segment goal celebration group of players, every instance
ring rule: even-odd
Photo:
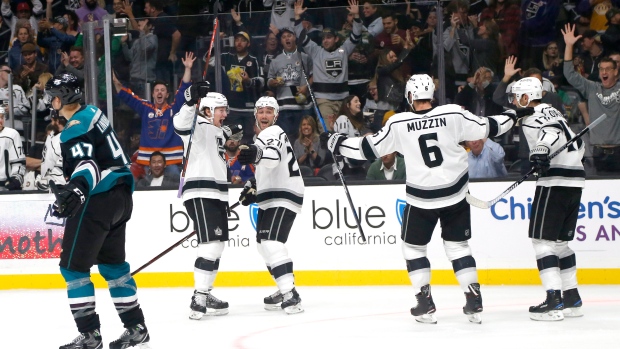
[[[534,78],[523,78],[512,86],[515,108],[496,116],[479,117],[456,105],[433,106],[435,86],[430,75],[412,75],[407,83],[404,97],[412,110],[392,116],[381,130],[372,135],[350,138],[343,134],[325,132],[320,135],[322,145],[336,156],[369,161],[396,151],[404,156],[407,169],[406,201],[401,232],[402,252],[417,302],[410,312],[417,322],[437,323],[430,284],[430,264],[426,247],[439,220],[445,251],[466,299],[463,311],[470,322],[481,323],[482,299],[475,261],[467,241],[472,237],[469,205],[466,200],[468,189],[468,166],[466,150],[460,145],[465,141],[498,136],[508,131],[520,120],[531,150],[530,159],[538,176],[529,229],[546,298],[541,304],[529,308],[532,320],[554,321],[581,316],[581,301],[577,288],[575,253],[567,245],[573,239],[585,174],[581,161],[585,145],[579,140],[553,158],[549,156],[574,136],[560,112],[542,102],[542,83]],[[59,349],[103,349],[99,318],[95,310],[95,293],[89,270],[95,264],[108,284],[109,292],[126,331],[108,348],[149,347],[150,337],[136,293],[137,287],[125,257],[125,229],[132,212],[133,177],[126,157],[106,116],[96,106],[80,104],[82,92],[74,75],[67,73],[56,76],[47,83],[46,92],[51,96],[53,109],[67,122],[60,136],[61,160],[67,184],[57,189],[54,215],[67,218],[60,259],[60,271],[66,282],[70,307],[80,335]],[[223,126],[229,109],[225,95],[209,91],[207,82],[195,83],[184,92],[185,103],[173,119],[175,132],[183,139],[186,165],[182,187],[182,199],[199,241],[194,268],[194,292],[191,298],[189,319],[199,320],[206,315],[226,315],[229,304],[217,298],[212,292],[225,243],[229,238],[228,224],[229,198],[224,144],[229,137],[242,131],[240,126]],[[277,291],[264,299],[265,310],[280,310],[287,314],[303,313],[300,294],[296,291],[292,260],[286,246],[296,215],[302,212],[304,184],[289,138],[277,124],[279,104],[273,97],[259,97],[254,108],[256,136],[253,143],[242,147],[237,161],[256,166],[255,178],[245,184],[239,199],[244,206],[256,202],[259,208],[256,235],[258,250],[277,285]],[[7,131],[0,117],[0,134]],[[417,127],[422,121],[434,127]]]

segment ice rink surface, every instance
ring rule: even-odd
[[[439,286],[431,288],[437,308],[438,325],[416,323],[408,310],[415,305],[414,289],[409,286],[339,287],[298,287],[305,313],[288,315],[280,311],[263,310],[262,299],[275,291],[276,287],[216,288],[212,293],[217,297],[230,303],[230,314],[218,317],[205,317],[199,321],[188,319],[190,301],[193,290],[188,288],[140,288],[138,294],[151,336],[151,349],[202,348],[276,349],[313,348],[473,348],[477,349],[496,348],[620,348],[620,286],[583,286],[579,288],[584,304],[583,309],[585,316],[557,322],[535,322],[528,318],[528,307],[543,302],[545,294],[541,286],[514,287],[482,285],[484,311],[481,325],[469,323],[461,311],[466,299],[458,286]],[[65,290],[17,290],[0,292],[2,338],[0,348],[55,348],[72,340],[78,334],[67,303]],[[106,289],[96,289],[97,308],[102,324],[101,330],[105,348],[124,331]]]

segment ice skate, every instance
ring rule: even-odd
[[[469,322],[480,324],[482,320],[481,319],[481,314],[480,314],[483,310],[482,301],[479,283],[473,283],[468,286],[469,292],[465,292],[466,300],[466,304],[463,308],[463,312],[467,315]]]
[[[565,317],[579,317],[583,316],[582,308],[582,302],[579,294],[577,288],[567,290],[563,292],[563,302],[564,306],[563,313]]]
[[[86,333],[82,333],[71,342],[59,347],[59,349],[103,349],[102,338],[98,329]]]
[[[415,296],[417,301],[417,305],[411,309],[411,313],[414,317],[416,321],[421,323],[436,324],[437,320],[434,314],[436,311],[435,305],[432,298],[431,293],[430,285],[426,285],[421,287],[421,291]]]
[[[530,318],[537,321],[560,321],[564,319],[562,298],[561,297],[561,290],[547,290],[547,297],[545,301],[537,306],[532,306],[529,308]]]
[[[264,309],[270,311],[280,310],[282,309],[281,304],[283,300],[283,296],[281,292],[278,290],[273,294],[269,296],[264,298]]]
[[[144,349],[148,349],[151,347],[149,346],[150,336],[148,330],[144,324],[139,324],[130,328],[126,329],[120,338],[110,343],[109,349],[123,349],[133,347]]]
[[[209,292],[204,292],[195,290],[192,297],[192,301],[190,305],[191,312],[190,313],[189,318],[195,320],[199,320],[205,315],[214,316],[225,315],[229,313],[228,307],[228,303],[218,299]]]
[[[304,311],[303,307],[301,305],[301,299],[294,287],[291,291],[286,293],[282,296],[283,300],[281,304],[281,308],[288,314],[293,314],[300,313]]]

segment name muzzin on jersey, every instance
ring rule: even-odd
[[[442,118],[424,119],[416,120],[411,122],[407,124],[407,128],[408,132],[423,130],[447,126],[447,121],[443,116]]]

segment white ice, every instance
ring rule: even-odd
[[[189,348],[287,349],[300,348],[473,348],[477,349],[518,348],[531,349],[549,347],[565,349],[576,348],[620,348],[620,286],[579,286],[585,316],[552,323],[531,321],[528,316],[528,307],[543,302],[545,294],[540,286],[515,287],[482,285],[484,310],[481,325],[468,322],[462,311],[465,299],[459,286],[438,286],[431,288],[437,308],[438,325],[416,323],[408,310],[415,304],[414,290],[410,286],[372,287],[298,287],[305,313],[288,315],[280,311],[270,312],[263,310],[262,299],[275,291],[275,287],[215,288],[213,295],[230,303],[230,314],[218,317],[206,317],[199,321],[188,319],[191,288],[139,288],[138,294],[151,336],[151,349]],[[1,331],[0,348],[55,348],[72,340],[77,333],[66,299],[66,290],[16,290],[12,291],[0,291],[0,327]],[[97,308],[102,324],[101,330],[105,348],[124,331],[106,289],[96,289]]]

